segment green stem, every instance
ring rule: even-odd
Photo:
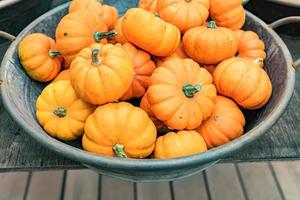
[[[120,144],[115,144],[113,147],[113,149],[115,153],[117,156],[117,157],[122,158],[127,158],[127,156],[125,152],[124,151],[124,145]]]
[[[60,55],[60,52],[56,50],[49,50],[49,53],[48,53],[51,58],[52,56],[52,58],[56,56]]]
[[[117,33],[115,30],[111,30],[113,31],[105,32],[95,32],[94,34],[94,38],[95,42],[100,42],[102,39],[115,36]]]
[[[255,64],[259,66],[262,66],[263,64],[263,59],[261,58],[256,58],[254,61]]]
[[[66,109],[62,107],[57,107],[59,108],[56,108],[53,112],[55,115],[61,118],[66,116],[67,114],[67,109]]]
[[[160,15],[157,13],[153,14],[156,15],[154,16],[160,18]]]
[[[213,29],[217,28],[217,25],[215,21],[212,21],[208,22],[207,28],[209,28]]]
[[[199,84],[195,84],[197,85],[193,86],[190,84],[186,84],[182,89],[186,97],[191,98],[193,98],[195,94],[201,90],[201,85]]]
[[[98,56],[100,49],[96,48],[97,49],[92,50],[92,64],[95,65],[100,65],[102,63],[102,59],[100,58],[99,60]]]

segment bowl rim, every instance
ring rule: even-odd
[[[226,144],[203,153],[178,158],[164,159],[125,159],[112,157],[91,153],[64,143],[45,134],[32,130],[29,124],[22,118],[18,115],[18,111],[10,101],[8,97],[9,89],[4,82],[0,87],[0,92],[2,99],[3,105],[10,115],[24,131],[42,145],[58,154],[70,159],[89,165],[96,166],[100,166],[107,169],[112,168],[116,170],[123,170],[125,169],[150,171],[155,170],[167,170],[173,168],[177,168],[178,169],[188,167],[198,166],[202,164],[219,160],[227,156],[231,153],[251,143],[265,133],[270,128],[274,125],[286,108],[293,93],[295,82],[295,71],[292,66],[293,60],[287,47],[280,37],[266,24],[263,21],[247,11],[247,16],[259,23],[273,38],[282,50],[287,64],[287,81],[282,95],[279,101],[281,102],[277,107],[272,110],[269,117],[264,120],[264,122],[253,128],[249,131],[245,133],[240,137]],[[14,42],[10,46],[5,55],[1,64],[0,73],[0,81],[5,79],[4,73],[9,61],[22,38],[35,26],[43,20],[59,11],[67,8],[70,3],[66,3],[47,12],[32,22],[19,34]]]

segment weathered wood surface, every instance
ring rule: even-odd
[[[16,124],[7,114],[0,102],[0,171],[43,169],[84,168],[81,164],[67,159],[55,154],[41,146],[34,141],[16,125]],[[249,146],[241,150],[235,154],[223,160],[223,162],[249,161],[266,160],[291,160],[300,158],[300,110],[298,106],[300,102],[300,73],[298,70],[297,75],[296,89],[294,95],[286,112],[275,126],[264,136]],[[300,41],[291,40],[287,38],[284,39],[293,52],[295,57],[300,57]],[[57,5],[64,0],[56,0],[53,5]],[[6,49],[0,47],[0,55]]]

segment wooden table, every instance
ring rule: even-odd
[[[0,171],[30,170],[37,169],[64,169],[83,168],[82,164],[67,159],[55,154],[41,146],[26,134],[10,117],[4,109],[0,101]],[[244,162],[264,160],[292,160],[300,158],[300,109],[298,106],[300,102],[300,73],[299,70],[296,74],[296,88],[290,104],[285,113],[274,127],[262,137],[252,144],[239,152],[221,161],[222,162]],[[300,39],[296,40],[283,35],[283,38],[291,50],[295,58],[300,57]],[[0,59],[5,50],[5,47],[0,47]],[[57,0],[53,2],[58,3],[65,0]]]

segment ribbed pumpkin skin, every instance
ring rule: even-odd
[[[246,109],[257,109],[263,107],[269,100],[271,96],[272,92],[272,85],[267,73],[250,59],[236,57],[224,61],[218,65],[213,74],[214,82],[217,89],[218,93],[231,98],[235,100],[239,105]]]
[[[209,149],[225,144],[229,142],[242,135],[244,131],[245,121],[244,115],[240,110],[236,103],[228,98],[221,96],[217,96],[215,100],[215,104],[212,115],[210,118],[203,122],[201,126],[196,130],[201,134],[205,141]]]
[[[157,4],[156,8],[157,12],[163,20],[172,24],[176,26],[183,33],[190,29],[194,27],[203,25],[206,21],[209,15],[209,0],[157,0]]]
[[[266,57],[265,47],[264,43],[255,32],[251,31],[246,31],[240,30],[236,32],[239,39],[238,48],[238,56],[241,57],[251,58],[253,59],[260,58],[265,59]]]
[[[58,49],[53,39],[43,34],[39,33],[35,33],[25,37],[21,42],[18,48],[18,53],[20,61],[26,72],[31,78],[37,81],[44,82],[50,81],[50,80],[54,79],[59,72],[61,68],[61,64],[62,58],[59,56],[55,56],[51,57],[49,54],[49,51]]]
[[[157,61],[157,66],[159,66],[164,62],[169,59],[175,58],[179,58],[183,59],[188,58],[188,57],[184,51],[183,45],[181,41],[179,45],[177,48],[174,53],[167,57],[159,58]]]
[[[101,19],[97,15],[92,12],[88,10],[80,10],[82,11],[75,12],[64,16],[58,25],[56,31],[56,40],[58,48],[61,53],[65,59],[65,67],[69,67],[72,61],[80,51],[84,48],[88,47],[94,43],[95,43],[94,34],[96,32],[105,32],[108,30],[106,26]],[[102,39],[100,43],[107,44],[107,39]]]
[[[66,70],[64,70],[60,72],[52,82],[57,82],[63,80],[70,80],[70,70],[68,69]]]
[[[153,113],[157,118],[165,123],[169,129],[184,130],[192,130],[201,125],[202,121],[206,119],[211,115],[214,104],[213,101],[216,96],[216,89],[212,82],[212,77],[206,69],[200,67],[197,63],[190,59],[178,59],[174,58],[166,61],[153,72],[152,77],[152,84],[148,90],[148,100],[151,106],[151,109]],[[183,90],[183,89],[187,84],[191,84],[193,86],[199,85],[201,89],[191,97],[187,97]]]
[[[139,8],[142,8],[153,13],[156,13],[156,8],[157,0],[140,0],[139,3]]]
[[[122,44],[124,44],[128,42],[128,41],[124,35],[122,31],[122,23],[123,17],[121,17],[121,19],[120,17],[115,25],[114,29],[117,33],[117,34],[114,38],[115,42]]]
[[[210,0],[210,15],[213,20],[216,21],[218,26],[225,27],[229,28],[233,30],[238,30],[242,28],[245,22],[246,17],[246,13],[245,10],[242,5],[242,0]]]
[[[158,137],[155,144],[154,157],[160,159],[174,158],[186,156],[190,155],[207,151],[207,147],[204,140],[200,134],[195,131],[180,131],[176,133],[174,132],[170,132],[163,136]]]
[[[238,39],[235,33],[229,29],[221,27],[213,28],[209,28],[205,26],[200,27],[196,27],[189,30],[184,34],[183,39],[183,44],[186,54],[194,60],[202,64],[216,64],[226,59],[234,56],[237,51],[238,45]]]
[[[125,13],[122,23],[122,31],[128,41],[143,49],[153,55],[158,56],[168,56],[174,53],[180,42],[181,35],[179,30],[175,26],[164,21],[152,13],[140,8],[131,8]]]
[[[118,17],[118,10],[114,7],[106,5],[102,5],[99,0],[73,0],[70,5],[69,9],[69,13],[78,12],[76,11],[87,9],[94,12],[101,18],[108,29],[111,29],[117,21]]]
[[[114,144],[119,144],[124,145],[124,150],[127,156],[131,158],[144,158],[148,156],[152,153],[157,135],[155,126],[145,111],[128,103],[124,102],[119,103],[111,103],[97,108],[93,114],[88,117],[84,128],[85,132],[82,141],[83,148],[88,151],[109,156],[115,156],[113,149]]]
[[[158,133],[161,133],[164,129],[165,131],[166,127],[164,123],[156,118],[152,112],[151,109],[150,105],[148,101],[148,98],[147,91],[141,100],[140,104],[140,108],[142,108],[148,115],[153,122],[156,127]]]
[[[130,87],[126,93],[121,97],[121,100],[128,100],[134,98],[138,98],[143,97],[147,89],[151,84],[151,76],[156,67],[155,63],[151,60],[151,56],[146,52],[142,50],[138,49],[133,45],[130,43],[126,43],[122,46],[128,54],[131,59],[133,63],[134,77]]]
[[[95,105],[103,104],[115,101],[122,97],[129,88],[132,82],[133,78],[133,65],[131,60],[125,50],[121,46],[117,46],[110,44],[105,45],[99,44],[93,44],[91,47],[83,49],[71,64],[70,71],[71,82],[77,94],[85,101]],[[99,59],[100,63],[96,65],[92,63],[92,51],[95,49],[100,49],[97,58]]]
[[[36,115],[39,122],[43,127],[47,133],[53,137],[66,141],[73,140],[77,138],[82,136],[85,122],[88,116],[94,111],[95,107],[83,101],[77,97],[75,92],[71,85],[70,81],[60,81],[58,82],[49,84],[42,92],[38,98],[36,104],[37,112],[36,110]],[[66,116],[60,117],[54,114],[54,111],[58,108],[66,108]]]

